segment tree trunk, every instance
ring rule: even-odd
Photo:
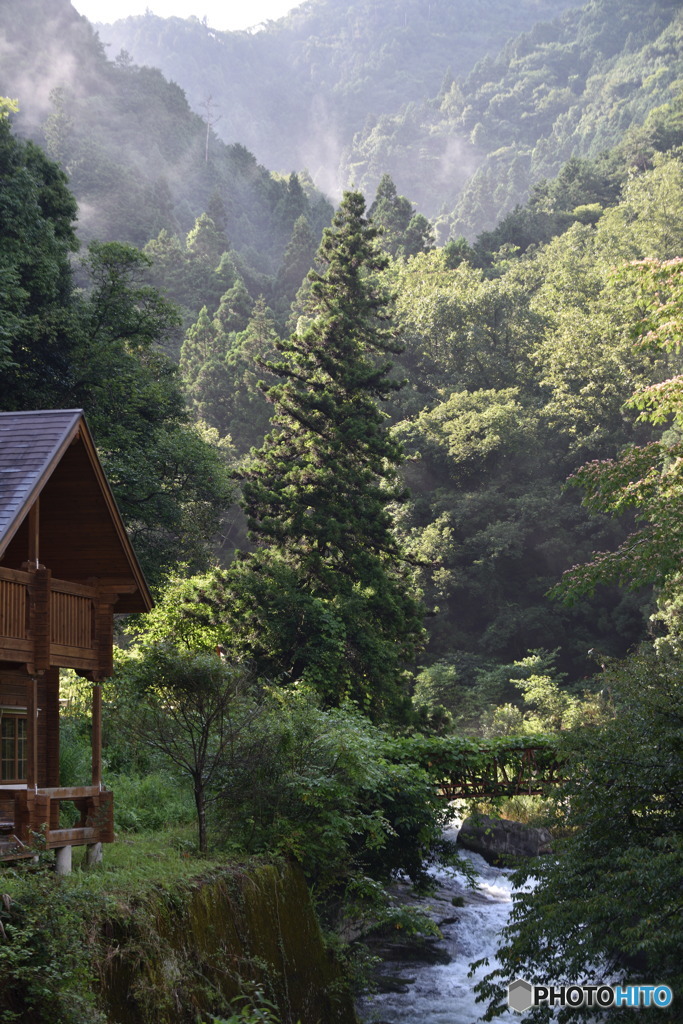
[[[198,838],[199,852],[204,855],[207,853],[206,805],[204,786],[200,782],[195,782],[194,793],[195,803],[197,812],[198,830]]]

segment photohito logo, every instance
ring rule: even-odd
[[[508,985],[508,1003],[511,1009],[521,1013],[535,1006],[546,1004],[550,1006],[574,1007],[593,1006],[603,1008],[616,1007],[667,1007],[671,1004],[673,997],[672,989],[665,985],[631,985],[627,986],[587,985],[556,986],[552,985],[535,986],[522,979],[517,979]]]

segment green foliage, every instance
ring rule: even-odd
[[[480,663],[467,666],[463,658],[458,659],[459,663],[439,660],[424,668],[416,675],[413,700],[417,708],[427,712],[427,725],[435,732],[455,731],[492,738],[554,732],[583,723],[600,721],[603,710],[600,699],[588,693],[580,696],[564,685],[564,673],[558,672],[556,662],[559,652],[538,650],[511,664]]]
[[[523,696],[525,704],[530,705],[534,712],[540,729],[559,730],[568,726],[578,710],[578,699],[560,689],[562,674],[557,675],[555,665],[557,652],[535,651],[515,664],[524,672],[523,678],[516,684]]]
[[[106,772],[107,784],[115,793],[114,822],[116,833],[156,832],[159,836],[166,829],[192,825],[196,824],[196,812],[191,785],[178,773],[172,773],[167,770],[146,771],[143,775],[135,775],[135,766],[131,766],[125,773]],[[117,722],[121,723],[121,717],[117,716]]]
[[[405,104],[451,89],[450,67],[465,75],[485,53],[494,54],[507,39],[545,17],[552,18],[570,5],[562,0],[521,0],[513,5],[503,0],[487,0],[483,16],[464,0],[432,0],[430,8],[415,0],[400,4],[362,0],[318,0],[314,4],[296,8],[287,17],[267,22],[258,33],[217,32],[197,19],[164,19],[151,14],[119,20],[105,29],[114,54],[124,47],[138,63],[161,68],[169,79],[182,84],[194,109],[202,110],[208,94],[213,97],[221,114],[215,130],[227,140],[240,139],[268,168],[315,167],[326,190],[333,192],[340,156],[367,123],[381,122]],[[414,185],[423,188],[425,178],[447,187],[456,161],[441,137],[438,147],[422,145],[418,161],[402,152],[398,160],[390,147],[376,154],[364,179],[363,153],[356,148],[343,180],[371,192],[387,170],[408,196],[416,195]],[[278,204],[297,216],[302,212],[285,199]]]
[[[2,895],[0,914],[0,1000],[3,1021],[12,1024],[29,1020],[44,1024],[58,1020],[64,1024],[103,1024],[105,1017],[98,1010],[92,987],[93,976],[92,967],[84,951],[87,947],[87,908],[91,898],[89,892],[73,887],[66,889],[54,885],[52,877],[33,874],[12,896]]]
[[[72,224],[76,211],[76,203],[67,188],[65,175],[32,143],[20,141],[13,134],[9,117],[12,108],[5,106],[0,121],[0,163],[3,169],[3,179],[0,197],[0,232],[3,242],[0,260],[0,279],[3,299],[0,314],[0,368],[2,372],[2,394],[7,395],[8,382],[21,374],[20,361],[30,344],[41,349],[48,366],[39,368],[41,373],[64,374],[63,363],[58,356],[55,335],[62,338],[68,329],[68,320],[60,311],[70,292],[69,255],[77,246]],[[33,367],[26,366],[23,374],[28,374]]]
[[[238,997],[232,1001],[236,1011],[228,1017],[210,1016],[210,1024],[280,1024],[281,1020],[278,1011],[278,1007],[267,998],[262,987],[256,986],[250,994]]]
[[[169,643],[184,654],[215,652],[216,648],[223,640],[223,632],[219,628],[210,626],[195,614],[200,595],[211,579],[211,575],[188,577],[186,566],[181,566],[174,574],[170,575],[155,605],[149,613],[130,621],[128,631],[134,642],[134,646],[145,652]],[[126,655],[118,651],[125,664]]]
[[[251,852],[276,851],[297,857],[322,898],[351,885],[349,896],[360,901],[359,875],[386,882],[399,870],[420,881],[426,863],[440,847],[441,825],[448,811],[441,805],[429,777],[412,755],[403,757],[388,734],[350,706],[324,711],[304,693],[274,690],[260,717],[238,738],[226,757],[220,801],[216,805],[216,826],[229,846]]]
[[[636,597],[616,591],[617,573],[599,577],[607,587],[567,608],[551,607],[544,595],[569,564],[593,561],[590,552],[620,547],[629,526],[610,522],[611,508],[603,501],[592,518],[563,481],[588,459],[598,475],[624,450],[613,471],[627,481],[675,486],[676,429],[648,449],[659,424],[629,415],[624,405],[632,394],[652,395],[671,419],[665,391],[676,401],[676,377],[680,355],[667,346],[633,344],[632,325],[659,315],[654,295],[661,293],[661,323],[675,330],[675,270],[664,269],[655,283],[638,280],[643,271],[614,272],[614,267],[680,244],[681,157],[674,153],[654,159],[653,166],[628,180],[621,200],[595,223],[575,223],[533,255],[501,258],[488,273],[464,260],[453,268],[446,253],[428,253],[389,269],[388,278],[397,289],[400,329],[406,348],[400,359],[413,387],[392,400],[393,430],[409,455],[403,474],[415,497],[394,513],[400,537],[417,563],[430,615],[427,663],[451,665],[458,678],[450,698],[436,701],[470,728],[489,704],[510,704],[518,698],[503,678],[489,688],[486,673],[524,657],[529,648],[560,648],[559,666],[572,682],[591,671],[590,649],[621,656],[643,633],[643,615],[650,612],[646,578],[623,565],[626,577],[641,584]],[[659,550],[672,569],[676,556],[673,492],[662,493]],[[557,190],[575,207],[584,187],[598,188],[580,167],[573,167]],[[626,466],[628,445],[635,445],[631,476]],[[654,204],[669,209],[667,229]],[[511,727],[502,721],[488,727]]]
[[[676,372],[673,377],[642,389],[633,396],[629,404],[640,411],[640,420],[657,425],[670,421],[671,429],[661,441],[653,441],[646,445],[626,447],[616,459],[590,462],[577,471],[571,481],[585,491],[585,504],[593,511],[617,516],[635,510],[636,526],[617,550],[595,554],[591,561],[567,571],[554,593],[570,600],[595,588],[596,584],[614,581],[635,588],[652,582],[661,587],[661,603],[676,602],[679,584],[679,557],[681,521],[677,511],[680,497],[679,468],[681,454],[680,435],[681,377]],[[677,259],[667,262],[653,260],[637,264],[625,272],[637,282],[641,315],[633,331],[643,349],[671,354],[669,367],[677,369],[683,319],[683,264]]]
[[[487,154],[459,197],[451,224],[453,233],[471,235],[494,227],[499,217],[525,198],[529,185],[554,176],[570,156],[596,158],[600,152],[621,142],[627,129],[632,128],[630,145],[625,145],[625,160],[617,174],[624,177],[628,166],[643,166],[649,155],[638,130],[650,111],[671,101],[681,75],[680,42],[682,27],[677,3],[670,2],[652,3],[647,22],[642,21],[642,5],[635,2],[618,3],[614,0],[591,2],[552,24],[543,25],[509,43],[491,66],[475,68],[463,86],[470,103],[452,128],[469,133],[477,122],[480,127],[477,138],[470,137]],[[560,206],[537,204],[536,224],[529,218],[524,225],[543,240],[562,227],[562,215],[572,215],[575,206],[565,200]],[[595,167],[602,180],[594,201],[609,193],[615,168]]]
[[[228,408],[226,415],[226,424],[232,435],[239,453],[244,454],[253,447],[260,446],[269,427],[271,409],[260,383],[261,379],[273,384],[275,378],[264,366],[274,358],[279,337],[273,316],[263,297],[259,297],[254,305],[246,328],[231,339],[226,356],[226,370],[230,380],[230,385],[223,394]]]
[[[256,863],[236,865],[195,860],[166,832],[153,837],[131,837],[107,850],[107,862],[96,870],[77,871],[64,878],[32,869],[4,867],[0,916],[0,1017],[9,1024],[103,1024],[124,1012],[146,1022],[207,1021],[217,1014],[243,1022],[297,1020],[299,1010],[314,1008],[315,1019],[341,1020],[352,1011],[340,973],[325,951],[303,879],[297,869]],[[304,984],[298,988],[282,975],[282,966],[292,962],[304,965]]]
[[[145,644],[119,657],[116,700],[119,720],[138,741],[156,753],[192,787],[197,819],[199,851],[204,854],[208,851],[207,804],[215,794],[224,763],[242,731],[248,729],[259,712],[258,700],[248,675],[244,670],[230,668],[216,652],[194,651],[160,643],[147,636]]]
[[[555,236],[577,219],[593,224],[604,207],[613,203],[631,168],[647,166],[654,151],[681,144],[680,98],[682,25],[678,5],[672,0],[658,0],[649,5],[647,20],[638,1],[595,0],[544,24],[540,8],[533,29],[508,40],[495,57],[486,56],[457,84],[448,75],[440,92],[427,101],[416,94],[397,111],[387,108],[358,131],[344,165],[345,173],[362,188],[370,188],[387,172],[429,217],[437,217],[437,232],[443,236],[478,238],[476,259],[490,262],[491,254],[508,242],[524,251]],[[532,191],[529,207],[521,207]]]
[[[118,824],[130,830],[163,825],[175,807],[179,820],[187,820],[186,786],[172,788],[174,775],[193,782],[198,822],[204,814],[203,838],[233,854],[278,853],[297,858],[322,899],[349,900],[360,905],[361,878],[376,880],[371,903],[377,913],[379,896],[386,903],[383,885],[400,870],[420,882],[426,864],[441,847],[441,828],[447,814],[430,778],[410,753],[395,749],[389,732],[373,725],[361,711],[349,705],[325,710],[304,686],[262,688],[252,684],[244,671],[229,668],[213,650],[213,634],[195,625],[193,601],[202,596],[202,580],[176,582],[156,609],[137,624],[136,646],[119,658],[119,675],[107,691],[115,734],[135,737],[135,745],[154,755],[144,782],[133,762],[112,783],[122,794]],[[110,745],[105,743],[105,761],[110,757]]]
[[[259,370],[264,367],[264,362],[274,356],[278,335],[273,314],[262,295],[252,304],[242,282],[238,281],[234,288],[224,294],[214,317],[210,321],[207,308],[203,307],[196,322],[188,330],[181,349],[180,366],[184,381],[186,394],[195,417],[218,431],[221,436],[233,438],[237,454],[242,455],[255,445],[262,443],[269,424],[270,409],[259,383]],[[266,371],[266,375],[271,382],[275,377]],[[235,308],[243,302],[242,309]]]
[[[115,830],[125,832],[160,831],[174,824],[180,825],[194,823],[196,814],[191,787],[178,772],[169,771],[168,764],[149,747],[134,743],[134,731],[124,713],[124,696],[116,680],[104,684],[103,772],[106,786],[115,792]],[[63,704],[60,713],[60,786],[82,786],[91,778],[91,709],[92,705],[91,684],[68,672],[62,672],[60,691]],[[62,827],[71,827],[79,817],[72,806],[61,803]]]
[[[614,716],[600,728],[588,727],[568,733],[562,745],[566,783],[557,798],[557,821],[566,838],[557,846],[557,857],[543,859],[526,871],[536,877],[536,886],[519,891],[498,957],[502,965],[477,986],[482,997],[488,999],[491,1013],[503,1005],[502,983],[521,976],[538,985],[552,978],[557,985],[588,977],[594,985],[625,970],[629,983],[651,983],[654,978],[678,991],[681,984],[681,882],[683,878],[683,848],[681,842],[683,777],[680,744],[683,710],[680,653],[661,644],[659,651],[646,647],[622,663],[611,663],[600,679],[614,702]],[[560,1010],[558,1020],[592,1019],[592,1010]],[[632,1011],[612,1010],[616,1021],[631,1019]],[[549,1020],[545,1010],[534,1010],[530,1020]],[[663,1019],[675,1021],[678,1010],[663,1011]]]
[[[421,403],[415,411],[444,397],[446,389],[454,391],[518,387],[529,379],[529,354],[534,341],[543,326],[543,320],[530,307],[528,284],[522,275],[511,273],[498,280],[487,280],[482,271],[464,262],[453,269],[444,250],[418,256],[391,269],[390,280],[397,293],[396,309],[401,339],[406,349],[399,359],[419,397]]]
[[[207,557],[207,542],[217,528],[221,509],[230,493],[224,455],[206,437],[188,425],[175,367],[159,352],[158,345],[177,320],[175,309],[140,278],[149,262],[142,252],[118,243],[93,243],[80,268],[88,293],[73,290],[69,252],[76,247],[71,224],[76,203],[66,188],[63,174],[32,144],[15,139],[6,120],[0,122],[0,140],[7,169],[0,192],[0,214],[4,208],[6,221],[1,227],[6,290],[0,314],[0,340],[7,357],[0,384],[0,407],[6,410],[38,408],[84,408],[123,515],[152,583],[183,555],[198,568]]]
[[[288,308],[294,299],[298,290],[312,266],[316,248],[316,240],[307,217],[302,214],[294,223],[291,237],[284,252],[281,265],[278,272],[276,284],[282,306]]]
[[[262,290],[271,290],[297,217],[306,215],[316,243],[333,210],[304,173],[296,177],[296,188],[286,179],[271,175],[241,143],[226,145],[211,132],[208,161],[206,157],[206,121],[191,110],[181,87],[163,77],[155,60],[140,68],[129,58],[108,62],[103,46],[88,23],[64,0],[7,0],[5,18],[12,27],[0,77],[0,90],[19,84],[20,130],[42,144],[67,174],[80,208],[80,235],[85,240],[125,241],[140,247],[164,233],[158,254],[169,257],[168,294],[195,315],[205,303],[215,310],[221,297],[234,282],[223,283],[217,270],[222,253],[231,250],[254,301]],[[174,251],[174,237],[184,238],[179,251]],[[62,60],[54,62],[55,48],[59,49]],[[247,140],[238,131],[229,138]],[[49,80],[45,78],[45,67],[52,68]],[[172,347],[177,357],[177,337]]]
[[[90,740],[88,716],[81,713],[75,714],[72,712],[60,715],[59,777],[61,786],[77,786],[85,784],[91,778],[91,765],[92,749]]]
[[[507,768],[510,777],[514,777],[521,769],[523,752],[531,746],[535,748],[538,768],[555,765],[558,757],[558,737],[552,734],[538,733],[482,739],[457,736],[438,736],[416,733],[410,736],[394,738],[387,746],[387,753],[393,758],[408,764],[418,764],[429,774],[435,784],[465,770],[482,775],[495,759]]]
[[[414,215],[411,202],[403,196],[398,196],[395,184],[389,175],[385,173],[379,183],[375,199],[368,211],[368,216],[380,231],[380,239],[383,249],[392,256],[413,256],[434,247],[434,235],[430,223],[421,215]]]

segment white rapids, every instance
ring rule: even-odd
[[[366,995],[358,1003],[358,1015],[365,1024],[479,1024],[485,1009],[485,1003],[476,1003],[474,989],[475,983],[496,965],[495,951],[512,907],[512,892],[511,871],[491,866],[479,855],[461,850],[461,855],[469,859],[478,873],[475,889],[471,888],[463,874],[448,868],[433,868],[430,873],[437,883],[435,897],[424,900],[436,922],[456,918],[453,922],[440,924],[444,939],[438,944],[452,957],[449,964],[391,963],[391,972],[413,980],[403,992]],[[473,977],[468,977],[471,962],[489,957],[489,967],[480,969]],[[464,906],[455,908],[451,902],[452,896],[464,898]],[[501,1024],[510,1024],[510,1015],[492,1018]]]

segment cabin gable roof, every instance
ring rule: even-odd
[[[116,611],[145,611],[152,607],[152,597],[134,552],[81,409],[0,413],[0,560],[20,557],[17,552],[25,550],[23,535],[28,533],[28,513],[41,495],[41,560],[59,577],[66,579],[95,577],[112,580],[112,589],[121,590]]]
[[[82,410],[52,410],[48,411],[0,413],[0,554],[6,548],[30,507],[38,496],[50,472],[72,440],[82,416]]]

